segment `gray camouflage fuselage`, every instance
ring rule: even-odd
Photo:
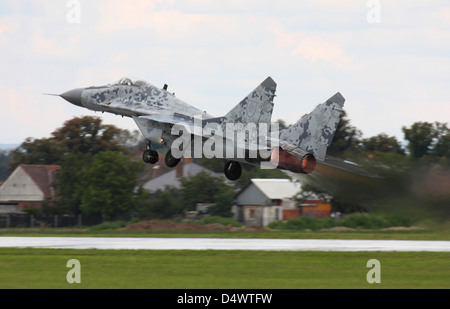
[[[161,89],[149,84],[143,86],[115,85],[99,87],[90,87],[85,89],[82,94],[82,102],[83,106],[92,110],[112,113],[129,117],[146,115],[155,113],[170,114],[178,114],[193,117],[196,115],[203,115],[207,118],[211,118],[211,116],[177,98],[166,90]]]
[[[180,136],[171,134],[172,127],[176,124],[182,124],[190,127],[193,133],[195,121],[199,119],[201,128],[207,127],[213,131],[219,131],[225,140],[226,124],[244,125],[253,124],[258,128],[261,123],[270,124],[273,108],[273,100],[275,96],[276,83],[269,77],[223,117],[214,117],[209,114],[194,107],[179,99],[165,89],[158,88],[145,81],[133,81],[127,78],[123,78],[117,83],[109,85],[76,89],[60,95],[74,104],[95,111],[112,113],[118,115],[132,117],[135,121],[143,135],[154,144],[163,144],[165,149],[156,147],[165,151],[171,147],[173,141]],[[211,138],[211,135],[204,135],[201,139]],[[246,146],[238,143],[237,148],[244,148]],[[232,158],[244,162],[240,158]],[[74,98],[79,95],[79,101]],[[224,156],[227,150],[224,149]]]
[[[273,103],[277,84],[269,77],[225,115],[221,117],[214,117],[203,111],[184,102],[168,91],[166,85],[163,90],[144,81],[133,81],[125,77],[117,83],[104,86],[74,89],[59,96],[74,104],[91,110],[116,114],[133,118],[144,137],[154,145],[160,145],[158,152],[162,149],[168,150],[180,135],[174,131],[174,127],[179,126],[186,129],[191,134],[187,142],[195,144],[193,139],[200,136],[202,145],[211,144],[211,139],[222,142],[231,140],[232,147],[243,151],[245,157],[236,157],[236,151],[228,152],[230,143],[226,143],[226,148],[220,149],[218,157],[231,160],[254,164],[266,161],[272,160],[270,152],[280,149],[282,154],[281,158],[302,165],[310,159],[309,164],[316,158],[321,161],[325,160],[326,148],[331,144],[339,119],[345,99],[338,92],[324,103],[318,105],[315,110],[301,119],[291,127],[280,132],[263,132],[262,138],[260,128],[269,129],[274,105]],[[249,131],[243,141],[234,141],[234,135],[227,135],[230,126],[239,132],[245,130]],[[258,156],[249,158],[250,150],[264,150],[270,154],[266,157]],[[289,170],[292,162],[284,164],[285,169]],[[283,165],[277,167],[283,169]]]

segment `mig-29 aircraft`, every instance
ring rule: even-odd
[[[351,163],[346,165],[326,157],[326,151],[333,139],[345,100],[339,92],[325,102],[319,105],[309,114],[302,117],[297,123],[286,129],[269,133],[276,88],[276,83],[269,77],[224,116],[215,117],[184,102],[168,91],[167,84],[161,89],[145,81],[125,78],[116,83],[106,85],[74,89],[58,95],[72,104],[95,111],[107,112],[133,118],[147,142],[147,147],[143,154],[143,161],[154,165],[159,159],[158,152],[165,154],[165,162],[168,167],[175,167],[183,157],[217,157],[226,160],[224,175],[231,180],[236,180],[241,176],[242,170],[241,163],[265,166],[265,168],[277,168],[305,174],[313,172],[317,163],[336,166],[362,174],[364,173]]]

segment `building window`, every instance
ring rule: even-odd
[[[250,209],[249,212],[249,218],[255,218],[256,216],[256,211],[254,209]]]

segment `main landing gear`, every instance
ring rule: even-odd
[[[172,168],[176,166],[180,162],[181,158],[176,158],[172,155],[171,150],[169,150],[166,155],[165,158],[165,164],[170,168]]]
[[[225,164],[224,173],[225,175],[229,180],[234,181],[240,178],[240,177],[242,173],[242,168],[240,164],[240,163],[233,161],[229,161]]]
[[[158,162],[159,158],[158,152],[154,150],[151,149],[151,142],[147,140],[147,145],[142,158],[145,163],[154,164]],[[165,164],[170,168],[172,168],[176,166],[181,160],[181,158],[175,158],[172,154],[170,149],[166,154],[165,159]]]

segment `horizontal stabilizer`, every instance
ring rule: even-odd
[[[367,171],[362,168],[357,164],[353,162],[334,157],[330,156],[327,155],[324,161],[321,162],[322,164],[333,167],[341,169],[352,173],[367,177],[374,178],[384,178],[380,176]]]

